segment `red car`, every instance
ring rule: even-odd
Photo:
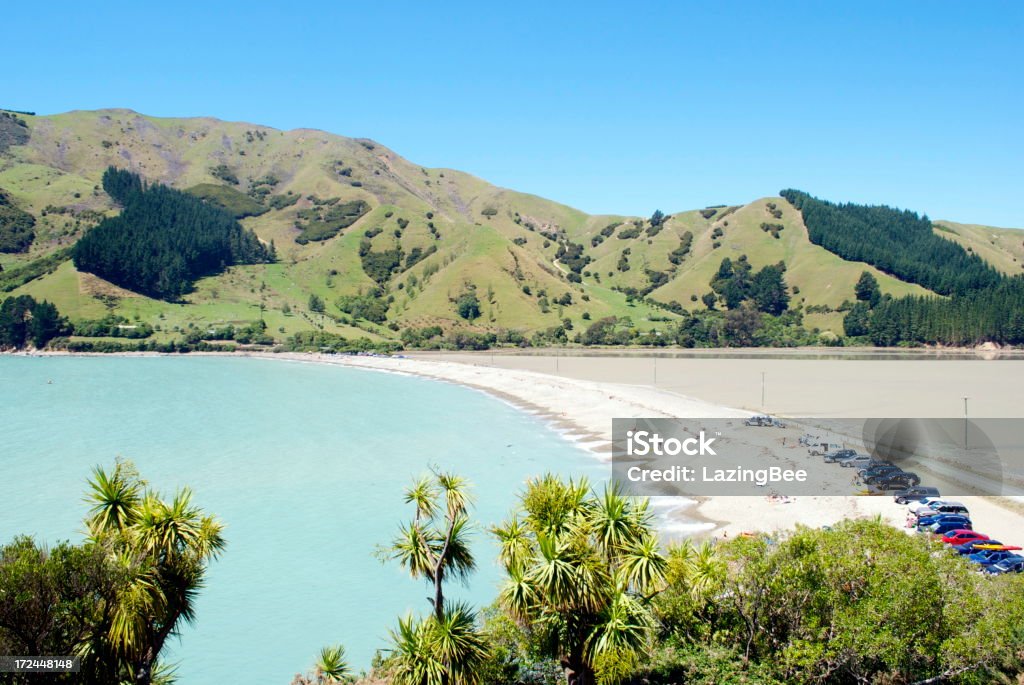
[[[944,544],[957,545],[976,540],[990,540],[989,536],[967,529],[958,529],[947,532],[941,539]]]

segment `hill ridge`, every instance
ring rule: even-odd
[[[0,153],[0,188],[36,219],[35,238],[27,253],[0,253],[0,265],[9,273],[44,270],[9,292],[48,299],[74,319],[98,318],[110,313],[158,326],[167,337],[198,328],[263,319],[276,339],[310,328],[311,319],[326,332],[375,339],[398,338],[402,330],[437,325],[444,329],[483,332],[516,329],[529,336],[561,327],[569,337],[604,317],[626,320],[641,333],[657,331],[680,318],[672,310],[646,300],[697,310],[722,259],[746,254],[755,268],[786,260],[792,307],[800,309],[806,328],[842,334],[842,302],[854,299],[853,285],[864,270],[875,274],[884,292],[899,295],[928,292],[861,263],[846,261],[809,242],[800,214],[778,196],[766,196],[743,205],[677,211],[656,227],[649,219],[625,215],[595,215],[542,197],[496,186],[465,171],[417,165],[376,140],[343,136],[318,129],[289,129],[203,117],[152,117],[122,107],[47,115],[18,115],[30,134],[27,142]],[[98,184],[107,166],[127,169],[182,190],[220,188],[215,194],[258,208],[240,220],[265,243],[275,242],[280,258],[276,264],[237,266],[199,281],[181,304],[142,297],[125,297],[112,284],[107,298],[92,276],[85,278],[69,262],[32,268],[75,243],[87,229],[120,211]],[[1007,274],[1022,261],[1005,229],[978,227],[955,235],[958,242],[982,250]],[[379,290],[387,309],[368,319],[348,299]],[[348,225],[333,208],[364,201],[369,210]],[[471,294],[479,301],[479,312],[468,319],[458,311]],[[687,233],[691,242],[678,264],[668,258],[680,250]],[[308,312],[313,297],[324,302],[324,314]],[[310,234],[329,237],[299,245],[295,238]],[[987,244],[994,230],[1001,240]]]

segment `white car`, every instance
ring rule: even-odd
[[[934,505],[941,504],[943,500],[939,497],[930,497],[932,498],[927,498],[923,501],[917,501],[911,502],[908,506],[908,511],[916,514],[920,510],[930,509]]]

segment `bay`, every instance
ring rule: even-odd
[[[320,364],[219,357],[0,357],[0,543],[24,532],[45,543],[81,539],[86,481],[93,466],[111,467],[118,456],[131,459],[154,488],[168,495],[182,485],[194,489],[196,503],[226,523],[227,550],[212,566],[198,603],[196,624],[185,628],[169,654],[181,685],[220,685],[228,681],[287,685],[295,673],[310,668],[321,645],[344,643],[356,669],[368,668],[375,650],[387,647],[388,631],[405,612],[429,612],[426,585],[406,578],[394,563],[383,564],[373,555],[409,513],[402,501],[402,489],[433,464],[469,477],[476,496],[474,549],[480,565],[468,588],[453,588],[454,594],[482,606],[494,600],[500,580],[495,544],[485,529],[508,514],[526,478],[549,471],[601,480],[606,471],[593,456],[570,444],[538,418],[477,391],[437,381]]]

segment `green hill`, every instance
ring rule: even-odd
[[[576,330],[606,316],[627,317],[643,332],[678,317],[631,294],[696,310],[723,258],[746,255],[755,268],[784,261],[792,306],[804,310],[806,326],[842,332],[840,304],[853,298],[853,286],[863,271],[873,272],[885,294],[927,294],[922,287],[896,279],[862,263],[846,261],[809,241],[800,213],[779,197],[758,199],[746,205],[675,212],[657,226],[642,217],[590,215],[546,199],[499,188],[463,172],[418,166],[378,143],[306,129],[283,131],[257,125],[204,118],[152,118],[127,110],[99,110],[47,116],[5,115],[0,121],[0,189],[7,211],[34,217],[33,238],[25,251],[0,252],[0,289],[49,300],[74,321],[114,314],[152,325],[165,340],[189,331],[264,319],[275,338],[316,327],[347,336],[396,339],[403,329],[433,326],[482,332],[514,328],[528,335],[570,320]],[[108,166],[134,171],[146,180],[184,190],[229,212],[278,253],[277,263],[233,266],[197,282],[193,291],[173,303],[143,296],[76,270],[64,252],[88,230],[121,210],[102,189],[101,179]],[[1021,273],[1024,245],[1012,230],[938,223],[935,232],[963,245],[1005,273]],[[385,318],[371,321],[346,314],[341,298],[369,293],[379,287],[388,306]],[[467,293],[477,296],[480,315],[470,321],[459,316],[457,301]],[[311,295],[325,302],[325,312],[310,311]],[[690,250],[681,253],[688,233]]]

